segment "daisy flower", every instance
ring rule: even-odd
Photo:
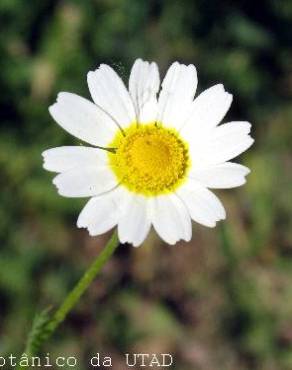
[[[117,225],[119,240],[138,246],[144,241],[152,226],[165,242],[174,244],[181,239],[189,242],[192,234],[192,220],[208,227],[213,227],[226,216],[222,203],[210,189],[234,188],[244,184],[246,175],[250,172],[248,168],[229,161],[250,147],[254,140],[249,136],[251,125],[247,122],[231,122],[220,124],[232,103],[232,95],[225,91],[221,83],[206,90],[194,99],[197,87],[197,73],[194,65],[186,65],[175,62],[170,66],[161,84],[157,64],[137,59],[131,69],[128,90],[119,76],[110,66],[103,64],[96,70],[88,73],[87,80],[93,102],[72,93],[60,92],[56,103],[49,108],[52,117],[63,129],[91,146],[65,146],[47,150],[43,153],[45,169],[59,174],[53,179],[60,195],[67,197],[86,197],[90,198],[78,217],[77,226],[87,228],[91,236],[103,234]]]

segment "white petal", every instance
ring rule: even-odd
[[[214,227],[216,224],[216,222],[226,217],[225,211],[223,206],[219,199],[210,191],[204,187],[200,184],[190,179],[185,185],[178,189],[177,193],[181,198],[184,202],[189,212],[192,219],[197,222],[203,225],[210,227]]]
[[[88,229],[90,235],[93,236],[102,234],[106,232],[112,228],[117,224],[119,216],[119,206],[120,196],[119,187],[107,193],[96,197],[91,198],[87,203],[80,214],[77,221],[77,225],[79,228],[83,227]]]
[[[88,166],[81,168],[75,168],[66,172],[58,174],[53,180],[53,182],[56,186],[60,195],[67,197],[86,197],[98,195],[109,190],[113,189],[117,184],[116,179],[111,171],[107,167],[103,166]]]
[[[47,150],[42,153],[44,160],[43,166],[46,170],[54,172],[64,172],[78,167],[81,168],[87,165],[96,165],[105,164],[107,160],[107,154],[104,150],[96,148],[80,146],[64,146],[62,147],[52,148]]]
[[[193,169],[189,176],[194,179],[198,181],[203,185],[209,188],[216,188],[220,189],[227,188],[232,188],[237,187],[243,185],[246,181],[245,176],[249,174],[250,170],[246,167],[242,165],[235,163],[229,162],[215,165],[206,168],[200,169]]]
[[[87,80],[89,88],[93,101],[113,118],[117,124],[124,128],[136,120],[136,116],[131,98],[122,80],[112,68],[107,65],[102,64],[97,70],[89,72],[87,76]]]
[[[158,102],[158,116],[157,120],[167,127],[173,127],[179,130],[188,116],[197,86],[197,73],[194,65],[188,65],[188,66],[175,62],[170,66],[162,83],[162,90],[161,90]]]
[[[224,124],[217,127],[208,135],[207,140],[202,140],[201,143],[197,143],[191,142],[190,148],[193,164],[194,166],[202,164],[203,165],[216,164],[225,162],[237,156],[249,148],[253,144],[254,140],[249,135],[251,125],[247,122],[230,122],[225,124]]]
[[[151,63],[137,59],[134,64],[131,71],[129,82],[129,88],[130,94],[134,103],[139,123],[147,123],[156,121],[157,111],[157,100],[156,96],[159,88],[160,82],[159,73],[157,65],[153,62]]]
[[[178,240],[182,239],[186,241],[190,241],[192,232],[190,216],[187,209],[183,203],[174,193],[170,195],[165,195],[156,197],[149,200],[151,205],[150,210],[150,215],[154,228],[159,235],[163,240],[169,244],[175,244]]]
[[[198,136],[200,132],[200,136],[204,133],[218,125],[224,117],[229,109],[232,102],[232,95],[226,92],[222,84],[218,84],[204,91],[193,101],[190,112],[187,119],[181,132],[182,135],[188,137],[192,135]]]
[[[122,243],[126,243],[127,242],[132,244],[135,246],[139,246],[145,239],[149,232],[151,225],[150,219],[147,210],[147,200],[145,197],[141,196],[128,192],[128,200],[124,207],[123,213],[118,223],[118,232],[119,238]]]
[[[81,97],[75,94],[63,92],[58,94],[57,102],[51,106],[50,105],[49,111],[57,123],[64,129],[74,136],[93,145],[102,146],[107,146],[112,139],[117,129],[117,126],[110,117],[88,100]]]

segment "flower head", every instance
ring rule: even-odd
[[[58,124],[71,134],[93,146],[67,146],[50,149],[43,153],[45,169],[58,173],[53,181],[61,195],[68,197],[91,197],[78,217],[77,225],[88,229],[90,235],[99,235],[117,226],[120,241],[140,245],[145,239],[152,225],[161,238],[171,245],[182,239],[189,242],[192,233],[191,219],[208,227],[214,227],[217,221],[225,218],[225,211],[220,201],[209,189],[216,188],[233,188],[243,184],[250,169],[229,161],[250,147],[254,141],[249,135],[251,125],[247,122],[230,122],[219,125],[231,105],[232,97],[220,83],[208,89],[195,98],[197,83],[197,74],[194,66],[174,63],[170,66],[162,83],[159,95],[160,81],[157,65],[137,59],[130,72],[129,91],[114,70],[106,65],[101,65],[96,71],[88,73],[88,85],[94,103],[74,94],[64,92],[58,95],[57,102],[48,109]]]

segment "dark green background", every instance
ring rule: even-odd
[[[234,95],[234,102],[226,120],[249,120],[253,125],[254,146],[239,160],[252,169],[246,186],[235,190],[217,192],[226,206],[227,219],[214,230],[194,224],[192,243],[169,247],[151,235],[140,249],[122,246],[67,321],[43,349],[55,356],[63,354],[77,356],[82,364],[80,370],[87,369],[86,359],[97,351],[110,353],[114,360],[114,370],[125,369],[121,353],[126,352],[169,352],[175,354],[176,370],[288,370],[292,368],[292,221],[291,166],[292,76],[292,4],[291,0],[239,1],[176,1],[108,0],[98,1],[0,0],[0,8],[0,261],[0,354],[21,353],[34,313],[49,305],[58,305],[105,243],[108,236],[93,238],[75,226],[77,216],[85,200],[60,198],[51,182],[52,175],[42,169],[41,153],[44,149],[78,142],[59,127],[48,114],[48,106],[54,102],[58,91],[71,91],[89,98],[85,74],[100,63],[109,63],[127,80],[132,62],[138,57],[158,62],[162,75],[173,60],[196,64],[199,76],[199,91],[221,81]]]

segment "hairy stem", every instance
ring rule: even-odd
[[[34,324],[25,349],[25,354],[29,357],[37,354],[39,351],[42,345],[55,331],[61,323],[65,320],[67,316],[79,301],[81,297],[87,289],[91,283],[101,270],[104,265],[109,259],[119,244],[117,233],[115,232],[102,251],[86,271],[82,277],[65,299],[59,308],[55,312],[53,315],[49,315],[47,310],[43,312],[37,319]],[[22,369],[23,367],[19,365],[18,369]]]

